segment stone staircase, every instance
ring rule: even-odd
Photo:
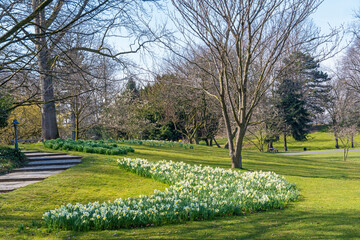
[[[27,165],[21,168],[15,169],[10,173],[5,175],[0,176],[0,193],[10,192],[16,189],[33,183],[38,182],[50,176],[61,172],[77,164],[81,163],[81,157],[77,156],[71,156],[64,153],[47,153],[35,151],[22,151],[26,156],[28,160]]]

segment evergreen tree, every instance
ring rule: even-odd
[[[300,141],[306,140],[306,136],[309,132],[309,123],[311,122],[310,115],[307,109],[305,108],[306,104],[304,100],[302,100],[302,96],[299,92],[299,90],[296,86],[291,80],[284,80],[280,85],[278,91],[280,100],[277,106],[280,112],[280,116],[283,122],[284,137],[286,141],[286,135],[289,129],[295,140]],[[286,150],[286,144],[285,146],[285,151]]]
[[[280,117],[279,121],[283,123],[284,143],[285,152],[287,150],[286,137],[288,133],[291,133],[295,140],[301,141],[306,140],[306,136],[309,132],[310,123],[316,116],[318,114],[324,111],[323,104],[329,100],[330,92],[331,87],[329,83],[330,79],[327,74],[319,70],[319,62],[309,55],[301,52],[295,52],[288,58],[284,60],[284,69],[281,73],[278,78],[279,85],[276,94],[276,106],[279,112]]]
[[[290,79],[298,84],[297,88],[302,100],[305,101],[305,107],[308,111],[312,118],[315,118],[317,114],[324,112],[324,108],[325,104],[330,100],[330,92],[331,90],[330,79],[327,74],[319,70],[319,61],[315,60],[311,55],[300,52],[294,52],[289,58],[284,61],[286,68],[282,77],[284,79]]]

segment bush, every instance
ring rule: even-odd
[[[51,148],[55,150],[69,150],[90,153],[104,154],[113,155],[119,155],[126,154],[129,152],[134,152],[134,148],[127,146],[121,146],[115,143],[114,144],[114,140],[110,142],[102,141],[104,140],[96,141],[89,140],[83,141],[85,140],[79,140],[75,141],[71,139],[65,139],[67,140],[59,139],[49,140],[43,142],[44,146],[48,148]]]
[[[0,174],[4,174],[12,170],[12,169],[21,167],[25,165],[27,161],[25,155],[21,152],[17,150],[6,147],[0,147]]]
[[[93,153],[94,152],[93,148],[89,147],[84,147],[84,152],[89,153]]]
[[[190,149],[194,149],[194,145],[188,144],[189,143],[184,143],[180,141],[178,142],[170,141],[152,140],[120,140],[117,142],[124,144],[133,144],[144,145],[152,147],[180,147],[185,149],[189,148]]]
[[[84,151],[84,147],[82,145],[78,145],[77,147],[76,145],[76,151],[83,152]]]

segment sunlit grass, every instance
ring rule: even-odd
[[[309,134],[306,141],[295,141],[291,136],[287,136],[287,144],[289,152],[297,152],[304,151],[304,147],[309,151],[328,150],[332,149],[336,149],[335,145],[335,141],[334,134],[329,132],[314,132]],[[284,151],[284,140],[282,135],[278,141],[273,143],[273,147],[280,151],[280,152]],[[259,151],[250,141],[246,140],[244,142],[244,149],[252,151]],[[354,146],[355,148],[359,147],[360,139],[360,135],[354,137]],[[226,145],[227,139],[225,138],[221,138],[216,141],[222,146]],[[339,140],[340,149],[342,148],[341,143]],[[264,146],[264,150],[266,151],[266,146]]]
[[[46,180],[9,193],[0,195],[0,239],[78,239],[145,239],[149,238],[162,239],[305,239],[313,238],[318,239],[354,239],[360,236],[360,173],[360,152],[350,152],[347,162],[342,161],[342,153],[288,156],[282,156],[268,153],[244,152],[244,170],[259,170],[272,171],[285,176],[288,181],[296,183],[301,193],[299,201],[291,203],[287,209],[269,211],[238,217],[225,217],[210,221],[190,222],[184,224],[168,225],[153,227],[107,231],[93,231],[84,233],[64,231],[48,233],[43,224],[38,230],[37,226],[44,211],[65,203],[72,202],[86,203],[90,201],[104,201],[152,193],[154,189],[163,189],[167,186],[151,179],[143,178],[118,168],[115,161],[116,157],[104,156],[93,154],[83,154],[83,163],[58,175],[53,176]],[[135,153],[129,153],[128,157],[138,157],[155,161],[165,159],[228,168],[230,164],[227,150],[214,147],[198,146],[194,149],[184,149],[136,146]],[[45,149],[41,145],[25,145],[29,148]],[[24,229],[18,227],[24,223]]]

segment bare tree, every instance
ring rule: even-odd
[[[127,0],[123,1],[109,0],[87,0],[83,1],[75,0],[66,1],[62,0],[51,1],[45,0],[21,1],[13,1],[7,0],[0,6],[3,10],[0,16],[3,16],[1,24],[0,34],[2,37],[0,43],[2,61],[2,67],[6,65],[7,73],[2,79],[1,85],[11,85],[11,81],[18,73],[35,68],[42,106],[42,121],[43,137],[47,139],[59,137],[56,116],[54,89],[55,84],[54,79],[56,72],[54,71],[59,59],[74,51],[90,52],[115,59],[120,63],[124,63],[122,56],[126,54],[137,52],[150,42],[154,42],[159,36],[154,32],[148,29],[148,21],[141,19],[140,12],[146,16],[141,0],[135,1]],[[114,51],[106,46],[108,37],[132,38],[135,42],[126,50]],[[85,45],[78,45],[64,46],[64,39],[70,34],[76,33],[87,40]],[[37,92],[31,97],[37,97]]]
[[[339,128],[337,132],[337,136],[340,141],[344,151],[343,154],[343,160],[346,161],[348,156],[349,150],[353,145],[353,139],[355,135],[356,137],[357,130],[355,125],[351,125],[353,126],[344,126]]]
[[[243,141],[254,110],[271,83],[271,76],[282,56],[294,47],[318,38],[306,31],[300,32],[310,14],[319,6],[322,0],[306,0],[302,1],[292,0],[257,0],[253,1],[221,0],[217,1],[201,0],[196,1],[188,0],[171,0],[181,18],[177,23],[187,40],[194,39],[190,46],[200,45],[209,52],[211,61],[216,71],[201,68],[211,76],[216,93],[211,95],[220,102],[229,144],[229,154],[232,160],[232,168],[242,168],[242,151]],[[235,142],[231,141],[233,132],[237,132],[234,138]],[[300,34],[301,36],[294,37],[294,34]],[[297,38],[297,41],[289,41]],[[233,128],[232,122],[236,123]]]

